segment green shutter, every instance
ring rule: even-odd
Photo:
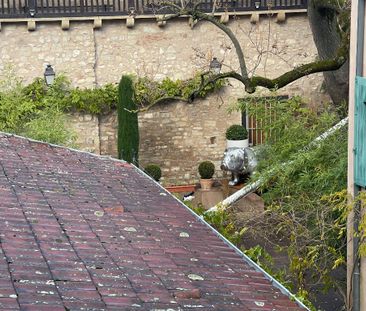
[[[355,107],[354,146],[354,172],[355,184],[362,187],[366,187],[366,78],[362,77],[356,77],[355,91],[356,95],[355,102]]]

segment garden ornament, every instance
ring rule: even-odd
[[[254,152],[252,148],[247,147],[245,148],[229,148],[225,150],[223,159],[221,165],[221,169],[225,171],[230,171],[232,174],[232,178],[229,184],[231,186],[239,184],[239,178],[241,174],[251,174],[254,172],[257,165],[257,160]]]

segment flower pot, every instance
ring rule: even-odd
[[[175,186],[171,185],[173,186],[166,186],[165,189],[170,192],[177,193],[191,192],[195,191],[195,185],[185,185]]]
[[[213,181],[212,177],[211,179],[200,179],[201,189],[204,190],[210,190],[212,187]]]
[[[244,139],[246,140],[227,140],[227,148],[245,148],[249,146],[249,139]]]

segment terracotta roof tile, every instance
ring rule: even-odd
[[[270,311],[303,310],[298,305],[273,286],[263,273],[255,270],[230,246],[196,216],[137,169],[125,163],[1,133],[0,138],[0,310],[7,310],[170,310],[231,310]]]

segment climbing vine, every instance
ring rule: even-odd
[[[221,89],[228,82],[225,80],[220,80],[207,84],[204,88],[199,88],[202,82],[201,78],[201,74],[197,74],[192,79],[184,80],[171,80],[170,78],[166,78],[159,82],[147,79],[148,78],[141,78],[137,80],[135,85],[136,91],[136,101],[141,105],[141,110],[148,109],[151,105],[155,105],[157,103],[161,103],[176,100],[190,101],[192,96],[196,98],[203,98],[212,93]]]
[[[0,83],[0,130],[54,143],[73,145],[77,136],[65,127],[65,113],[72,112],[78,112],[96,115],[105,115],[117,109],[118,89],[117,84],[109,84],[96,88],[73,88],[69,80],[64,75],[58,75],[50,88],[46,86],[43,79],[37,78],[31,83],[24,86],[11,70]],[[200,74],[191,79],[185,80],[174,80],[167,78],[159,82],[144,78],[133,77],[135,90],[134,101],[137,105],[135,113],[144,109],[154,102],[166,103],[175,99],[189,101],[189,97],[200,84]],[[195,95],[202,98],[213,92],[217,91],[225,85],[225,80],[220,80],[219,82],[209,84]]]
[[[117,84],[109,84],[96,88],[72,88],[70,82],[64,75],[57,76],[53,85],[49,89],[45,85],[43,79],[39,78],[35,79],[31,84],[21,88],[21,92],[27,100],[32,102],[41,109],[47,103],[51,102],[61,110],[67,112],[82,112],[97,115],[107,114],[117,108],[118,88]],[[144,77],[140,78],[134,77],[135,99],[138,108],[143,108],[158,100],[166,102],[176,99],[189,101],[189,96],[200,86],[200,75],[196,75],[192,79],[184,80],[174,80],[166,78],[159,82]],[[226,80],[221,80],[214,83],[210,84],[200,91],[196,96],[203,98],[225,86]]]

